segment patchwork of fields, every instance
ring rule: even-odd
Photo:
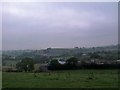
[[[66,71],[56,71],[48,73],[43,72],[41,73],[35,73],[37,74],[32,73],[18,72],[3,72],[3,88],[117,88],[118,86],[118,71],[116,70],[68,70]]]

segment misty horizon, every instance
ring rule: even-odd
[[[113,45],[108,45],[98,46],[94,46],[82,47],[74,46],[76,47],[49,47],[36,49],[35,48],[31,49],[28,48],[24,49],[14,49],[8,50],[10,49],[6,50],[1,49],[3,50],[1,51],[12,51],[16,50],[14,51],[19,50],[44,50],[49,48],[54,49],[73,49],[78,48],[78,49],[82,48],[80,49],[84,48],[88,49],[89,48],[94,48],[105,47],[118,46],[120,44],[111,44]]]

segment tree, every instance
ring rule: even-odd
[[[25,58],[23,59],[22,60],[22,61],[16,64],[17,69],[20,71],[26,71],[24,72],[28,71],[32,71],[34,68],[34,62],[32,58]]]
[[[74,57],[69,58],[66,62],[66,64],[67,64],[69,68],[75,68],[78,62],[78,58]]]
[[[60,64],[59,64],[58,60],[54,59],[52,60],[51,61],[49,65],[51,68],[49,69],[55,69],[53,70],[59,69]]]

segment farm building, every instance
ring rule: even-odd
[[[58,63],[63,65],[64,64],[67,62],[63,60],[58,60]]]

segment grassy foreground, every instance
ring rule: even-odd
[[[0,90],[2,89],[2,71],[0,71]]]
[[[118,71],[116,70],[72,70],[68,71],[56,71],[49,73],[37,73],[35,78],[34,73],[17,72],[3,72],[3,88],[117,88],[118,86]]]

